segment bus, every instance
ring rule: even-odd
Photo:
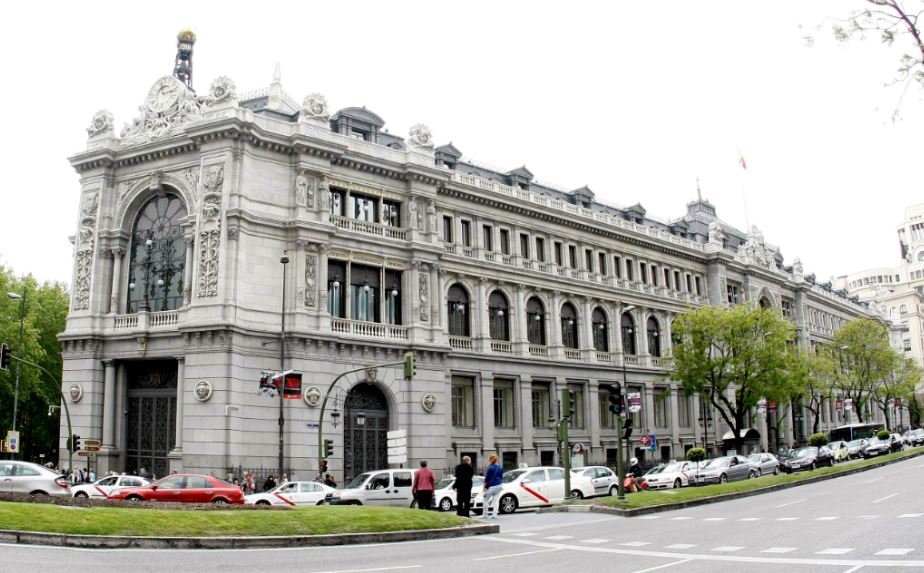
[[[843,441],[848,442],[859,439],[867,439],[875,436],[880,430],[884,429],[883,423],[869,423],[867,424],[853,424],[841,426],[833,429],[829,432],[829,439],[831,442],[838,441]]]

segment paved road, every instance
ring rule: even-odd
[[[243,571],[368,573],[414,571],[429,572],[594,571],[646,573],[650,571],[707,572],[722,571],[756,573],[805,572],[840,573],[924,570],[924,459],[918,458],[870,471],[825,482],[719,504],[628,519],[592,514],[545,514],[525,513],[500,517],[501,534],[464,539],[346,547],[269,550],[203,551],[82,550],[41,547],[3,546],[0,571],[29,571],[45,569],[51,564],[66,564],[67,573],[107,570],[138,571],[195,571],[199,573]]]

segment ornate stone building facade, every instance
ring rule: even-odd
[[[614,463],[617,434],[602,385],[623,380],[643,397],[634,435],[655,434],[656,446],[637,453],[655,459],[677,457],[693,445],[721,446],[726,428],[666,377],[671,361],[671,322],[678,313],[695,306],[755,303],[777,308],[796,323],[802,345],[828,341],[838,325],[867,309],[806,280],[798,259],[790,268],[755,227],[745,234],[721,222],[709,201],[695,199],[683,218],[666,224],[648,217],[640,205],[620,209],[597,201],[591,189],[562,190],[539,182],[526,167],[501,173],[465,159],[453,145],[435,147],[429,128],[415,124],[406,140],[384,132],[385,121],[365,108],[346,108],[331,114],[324,96],[312,93],[299,105],[283,91],[278,72],[270,87],[240,96],[229,78],[218,78],[202,97],[171,76],[156,81],[144,101],[141,116],[115,136],[112,114],[100,112],[92,119],[87,148],[70,159],[81,180],[71,310],[64,334],[64,390],[79,387],[81,396],[70,404],[76,434],[102,439],[99,470],[178,469],[224,474],[231,467],[276,467],[279,402],[258,394],[261,371],[291,369],[303,372],[303,400],[285,400],[284,455],[295,477],[312,476],[317,468],[317,424],[336,442],[330,469],[340,480],[385,464],[385,431],[407,429],[409,464],[425,458],[438,471],[468,454],[480,465],[493,452],[507,465],[559,463],[551,424],[563,388],[574,389],[577,407],[570,436],[585,447],[584,463]],[[355,368],[398,362],[409,349],[417,355],[417,377],[406,382],[399,367],[379,368],[374,378],[349,374],[332,396],[337,416],[319,420],[319,399],[337,375]],[[811,424],[797,412],[773,417],[774,431],[789,442]],[[766,447],[766,419],[755,417],[755,425]],[[285,313],[285,350],[280,364],[281,312]]]

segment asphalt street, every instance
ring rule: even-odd
[[[870,573],[880,571],[924,571],[924,498],[921,494],[924,459],[917,458],[859,474],[767,494],[699,507],[632,518],[624,518],[585,513],[519,514],[499,517],[500,534],[449,540],[321,548],[259,550],[89,550],[9,545],[3,546],[0,571],[33,571],[61,566],[71,573],[106,570],[131,571],[194,571],[198,573],[244,571],[363,573],[399,571],[480,572],[520,570],[646,572],[650,571],[707,572],[725,571]]]

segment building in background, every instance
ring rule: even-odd
[[[573,389],[577,406],[570,437],[583,445],[584,463],[615,463],[617,432],[602,385],[627,380],[627,391],[641,393],[642,411],[635,415],[635,436],[654,435],[654,444],[635,453],[650,460],[679,457],[696,444],[720,450],[732,437],[720,419],[664,376],[671,365],[671,321],[690,306],[756,304],[778,309],[796,323],[800,345],[829,343],[837,327],[870,309],[804,274],[798,258],[790,267],[755,227],[742,232],[719,220],[714,206],[700,197],[688,204],[686,216],[666,223],[648,215],[640,204],[620,208],[597,201],[591,188],[561,189],[539,181],[528,168],[496,169],[469,159],[451,144],[435,146],[429,128],[415,124],[405,139],[386,132],[384,119],[364,107],[347,107],[331,113],[324,95],[310,94],[299,103],[284,92],[279,72],[268,87],[240,95],[229,78],[217,78],[204,96],[192,91],[190,38],[176,75],[157,79],[144,99],[141,115],[116,135],[111,114],[102,110],[92,119],[86,148],[70,159],[80,178],[80,205],[75,222],[73,294],[64,343],[64,382],[77,434],[102,438],[99,471],[134,471],[143,466],[160,475],[174,468],[223,475],[234,468],[276,468],[279,402],[259,393],[261,372],[288,369],[303,372],[302,399],[284,401],[284,458],[291,477],[311,477],[317,469],[317,426],[334,441],[331,471],[340,479],[386,466],[386,431],[406,429],[409,465],[426,458],[437,472],[452,467],[466,454],[479,466],[494,452],[506,466],[559,463],[560,455],[552,427],[562,390]],[[754,415],[751,446],[785,443],[803,438],[812,421],[799,409]],[[319,420],[319,399],[335,377],[350,369],[398,362],[409,349],[417,356],[417,377],[407,382],[398,366],[346,377],[334,394],[325,420]],[[840,424],[832,405],[823,415],[824,427]],[[280,360],[280,330],[285,316],[285,349]]]

